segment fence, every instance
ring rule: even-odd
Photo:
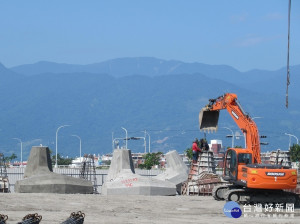
[[[10,186],[10,191],[14,193],[14,188],[16,181],[24,179],[23,177],[24,175],[25,168],[23,167],[14,167],[10,168],[7,168],[7,175],[9,180]],[[101,189],[103,184],[106,180],[106,177],[108,173],[108,170],[104,169],[96,169],[96,176],[97,182],[96,180],[95,186],[97,190],[98,193],[101,193]],[[64,175],[70,176],[75,178],[79,178],[81,169],[79,168],[53,168],[53,172],[58,173]],[[161,173],[163,173],[163,170],[145,170],[137,169],[136,168],[135,173],[140,175],[142,176],[146,176],[150,177],[155,176]],[[94,179],[90,176],[94,174],[90,173],[88,179]]]

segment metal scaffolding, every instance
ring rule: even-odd
[[[10,187],[7,173],[5,161],[4,156],[1,152],[0,154],[0,192],[3,193],[9,193],[10,191]]]
[[[81,164],[80,178],[91,181],[93,184],[93,193],[96,194],[98,193],[97,188],[97,180],[95,166],[94,160],[94,156],[90,154],[85,154],[83,158],[83,160]]]

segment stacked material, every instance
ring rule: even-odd
[[[270,164],[277,164],[275,165],[279,164],[285,166],[287,166],[291,167],[291,164],[290,155],[289,151],[280,151],[280,149],[276,150],[278,151],[272,151],[270,157]]]
[[[198,172],[199,174],[203,172],[214,173],[216,173],[215,167],[216,167],[214,159],[214,156],[212,151],[203,151],[198,158]]]
[[[182,194],[185,195],[210,195],[212,194],[212,190],[215,186],[219,185],[224,184],[224,183],[220,177],[216,174],[213,152],[209,151],[204,151],[200,153],[198,158],[197,163],[193,164],[192,162],[190,169],[188,177],[188,179],[183,185],[182,190]]]

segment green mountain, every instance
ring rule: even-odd
[[[11,138],[20,138],[23,143],[23,157],[26,158],[32,145],[48,145],[54,152],[56,132],[59,126],[67,124],[72,126],[60,129],[58,136],[58,152],[63,155],[74,156],[79,156],[79,140],[72,135],[79,135],[82,140],[82,152],[100,154],[112,152],[112,138],[124,138],[126,132],[120,127],[125,127],[128,131],[128,137],[144,137],[144,129],[151,135],[151,151],[161,151],[165,152],[175,149],[181,152],[192,144],[192,140],[196,137],[201,138],[204,134],[199,132],[198,125],[198,114],[201,108],[207,104],[209,98],[214,98],[227,92],[232,92],[237,94],[244,109],[253,117],[264,117],[256,120],[261,134],[268,136],[269,146],[263,146],[262,150],[286,149],[288,145],[288,136],[284,136],[285,132],[300,136],[299,119],[300,110],[299,97],[291,90],[290,101],[290,108],[286,110],[284,99],[284,82],[277,81],[277,77],[281,74],[276,71],[258,71],[262,79],[254,79],[256,72],[241,73],[233,69],[236,73],[231,77],[227,70],[230,66],[216,66],[214,73],[212,65],[209,72],[202,70],[198,72],[190,70],[179,74],[153,74],[151,69],[144,74],[134,75],[136,70],[130,71],[130,67],[135,67],[136,59],[123,59],[127,61],[134,60],[128,66],[126,74],[118,75],[91,72],[57,71],[48,64],[48,70],[45,68],[38,70],[42,74],[23,72],[20,66],[11,70],[0,65],[0,150],[9,154],[15,152],[19,157],[20,147],[17,141]],[[225,145],[231,145],[231,140],[226,138],[228,130],[220,128],[218,132],[207,134],[207,139],[222,139]],[[229,127],[235,131],[239,130],[226,112],[222,110],[219,127]],[[144,140],[129,140],[127,146],[135,152],[144,152]],[[153,58],[148,63],[145,57],[143,62],[140,66],[144,68],[153,67]],[[253,76],[242,84],[233,78],[241,76]],[[126,63],[119,68],[114,68],[114,71],[122,71]],[[243,139],[235,140],[238,145],[243,145]],[[272,81],[278,90],[274,92]],[[122,147],[124,141],[119,139]],[[224,75],[222,79],[217,76]]]

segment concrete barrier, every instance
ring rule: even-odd
[[[84,194],[89,193],[93,193],[93,187],[92,182],[82,179],[66,176],[52,172],[52,167],[50,155],[48,147],[38,146],[33,146],[31,150],[24,176],[25,179],[19,180],[15,183],[15,192],[20,193],[56,193],[69,194],[82,193]]]
[[[135,174],[133,163],[130,150],[118,149],[113,151],[113,156],[109,172],[106,181],[102,187],[102,195],[146,195],[150,196],[155,195],[160,195],[164,196],[176,194],[176,185],[172,182],[150,178],[142,176]]]
[[[181,193],[181,189],[182,183],[186,181],[188,178],[188,174],[189,170],[188,168],[179,155],[176,150],[174,150],[167,153],[166,156],[167,167],[165,172],[154,177],[155,179],[162,180],[166,180],[171,182],[175,184],[177,189],[177,193]]]

